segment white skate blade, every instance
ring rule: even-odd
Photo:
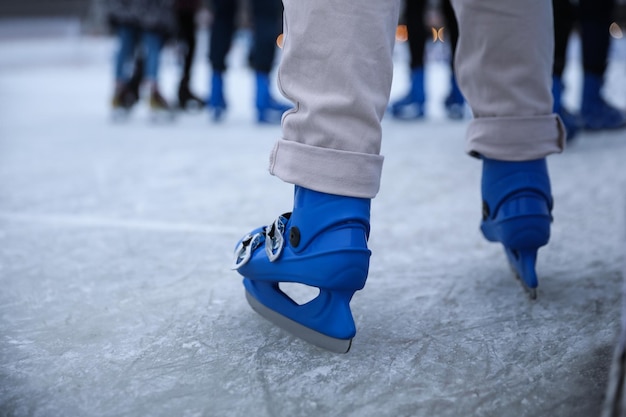
[[[268,308],[257,300],[246,290],[246,298],[253,310],[266,319],[297,337],[321,348],[337,353],[347,353],[351,346],[352,339],[339,339],[328,336],[311,329],[296,322]]]

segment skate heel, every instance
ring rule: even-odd
[[[549,178],[545,159],[520,162],[497,161],[483,158],[482,194],[483,198],[483,219],[480,227],[485,239],[494,242],[500,242],[503,246],[509,262],[517,277],[528,292],[531,299],[535,299],[538,282],[535,268],[538,249],[548,243],[550,236],[552,201]]]
[[[525,192],[520,195],[511,196],[502,204],[498,208],[497,214],[490,219],[487,213],[481,225],[481,230],[488,241],[501,242],[504,246],[512,248],[538,248],[547,244],[550,236],[551,217],[549,205],[543,195]]]
[[[242,276],[248,302],[255,311],[278,326],[311,343],[334,352],[346,353],[356,332],[356,328],[349,304],[354,293],[364,287],[368,273],[370,253],[368,246],[370,200],[366,199],[336,196],[296,187],[294,211],[281,216],[271,225],[256,229],[239,242],[235,251],[235,261],[233,266]],[[300,304],[279,288],[279,283],[296,283],[319,289],[319,294],[310,301]]]

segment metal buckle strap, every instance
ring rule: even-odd
[[[237,269],[249,261],[255,249],[259,247],[264,242],[265,238],[265,234],[266,228],[264,228],[263,232],[259,232],[254,234],[249,234],[244,237],[235,250],[235,255],[233,264],[230,269],[236,270]]]
[[[292,213],[285,213],[277,218],[271,226],[265,226],[258,232],[253,234],[249,234],[244,237],[235,250],[234,261],[231,269],[235,270],[239,268],[250,260],[254,251],[265,242],[265,252],[270,262],[273,262],[280,257],[284,246],[284,235],[287,222]]]
[[[291,215],[291,213],[286,213],[279,216],[274,222],[270,228],[266,228],[265,251],[270,262],[274,262],[281,255],[284,245],[284,235],[287,222]]]

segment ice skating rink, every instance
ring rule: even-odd
[[[620,328],[621,294],[626,247],[626,132],[583,133],[563,154],[549,157],[555,203],[552,242],[538,253],[539,299],[531,302],[511,274],[500,246],[484,241],[478,229],[481,207],[479,191],[480,163],[464,154],[464,123],[446,121],[440,104],[447,91],[448,68],[441,60],[431,59],[427,68],[430,119],[414,123],[384,119],[383,153],[386,157],[381,192],[373,202],[370,275],[365,289],[356,294],[351,305],[359,329],[351,351],[344,355],[328,353],[296,339],[257,316],[246,303],[239,275],[229,269],[234,245],[243,234],[291,209],[292,187],[267,174],[268,154],[281,128],[255,125],[252,103],[252,75],[246,67],[243,41],[237,41],[226,83],[231,110],[223,124],[211,124],[206,113],[180,114],[173,124],[151,123],[143,102],[123,124],[110,121],[113,39],[73,35],[0,39],[0,416],[283,417],[314,416],[402,417],[407,416],[581,417],[600,416],[610,365]],[[615,41],[607,82],[607,98],[626,109],[626,51],[625,40]],[[178,68],[173,50],[163,55],[163,95],[173,99]],[[398,45],[392,99],[402,94],[407,82],[405,45]],[[193,85],[204,96],[208,87],[205,43],[200,44]],[[575,106],[580,74],[578,55],[573,54],[566,77],[570,85],[565,101]]]

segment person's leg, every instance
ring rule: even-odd
[[[615,3],[615,0],[579,0],[581,38],[583,53],[583,66],[585,73],[589,73],[598,76],[603,76],[607,66],[608,54],[610,43],[610,39],[609,28]]]
[[[291,0],[285,0],[285,39],[282,62],[279,68],[278,83],[283,95],[295,104],[295,108],[284,115],[283,122],[283,137],[276,144],[272,154],[270,172],[287,182],[297,184],[328,193],[365,198],[374,198],[379,188],[383,157],[379,155],[382,132],[381,121],[387,104],[392,78],[392,54],[399,9],[397,0],[381,2],[375,0],[359,1],[311,0],[304,5],[293,4]]]
[[[451,53],[452,57],[450,63],[451,72],[450,87],[450,91],[444,102],[447,115],[450,119],[460,119],[464,118],[466,113],[465,108],[465,100],[458,85],[454,71],[454,58],[459,35],[459,31],[458,26],[450,0],[443,0],[441,5],[446,24],[446,28],[451,48]]]
[[[129,69],[133,61],[138,40],[138,30],[134,27],[130,25],[121,25],[117,28],[118,46],[118,50],[115,57],[114,66],[115,89],[112,101],[112,105],[114,109],[130,109],[138,99],[138,95],[129,85],[131,78],[131,73]]]
[[[119,25],[117,29],[118,45],[118,50],[115,58],[114,73],[116,82],[125,83],[129,81],[130,75],[128,70],[129,66],[132,62],[134,56],[136,43],[137,43],[137,29],[129,25]]]
[[[207,106],[214,120],[218,121],[222,118],[227,107],[227,103],[224,94],[224,83],[223,76],[227,68],[226,62],[226,58],[231,47],[235,29],[235,20],[239,5],[239,0],[213,0],[213,21],[210,32],[209,47],[209,59],[212,69],[212,73],[210,79],[210,94],[207,102]]]
[[[403,97],[391,104],[390,109],[391,114],[396,118],[406,120],[419,119],[425,117],[425,103],[426,99],[425,88],[424,56],[426,37],[426,30],[424,22],[425,0],[405,0],[404,19],[407,29],[408,41],[410,56],[410,83],[409,90]]]
[[[145,58],[143,78],[149,89],[150,93],[150,108],[155,111],[164,111],[169,112],[171,108],[159,91],[158,81],[160,65],[161,53],[165,40],[164,36],[160,33],[155,31],[144,31],[142,35],[142,43]]]
[[[131,77],[127,84],[128,88],[137,99],[138,100],[140,95],[140,91],[141,85],[143,81],[144,67],[144,62],[145,60],[143,50],[139,46],[139,41],[136,46],[135,51],[133,62],[133,69]]]
[[[262,123],[280,123],[282,114],[291,108],[290,104],[278,102],[271,94],[270,74],[274,65],[277,45],[276,41],[282,30],[282,20],[283,8],[281,0],[252,0],[252,10],[254,30],[253,43],[250,55],[250,62],[255,72],[256,90],[255,102],[257,113],[257,120]]]
[[[239,0],[213,0],[213,21],[211,26],[209,42],[209,59],[213,72],[221,73],[227,70],[226,58],[231,47],[235,29],[235,20],[237,12],[239,8]]]
[[[565,88],[562,77],[566,62],[566,56],[569,39],[570,38],[575,18],[574,6],[571,4],[571,0],[552,0],[554,20],[554,30],[555,48],[553,68],[553,82],[552,86],[553,102],[553,111],[560,116],[566,130],[568,140],[573,139],[579,130],[580,124],[578,117],[573,114],[564,107],[562,101],[562,95]]]
[[[552,111],[551,78],[554,45],[552,9],[550,3],[542,0],[532,0],[521,2],[514,0],[453,0],[459,26],[460,34],[455,61],[456,72],[459,84],[472,110],[474,117],[467,131],[467,149],[469,153],[496,159],[512,161],[522,161],[542,158],[552,153],[560,152],[564,147],[563,133],[557,117]],[[476,27],[484,27],[489,30],[475,30]]]
[[[253,23],[253,45],[250,54],[250,62],[255,71],[268,73],[273,69],[276,52],[276,41],[282,30],[282,26],[283,6],[281,0],[251,0]]]
[[[191,92],[190,87],[191,73],[196,50],[196,20],[195,22],[196,12],[192,9],[177,10],[178,34],[178,39],[182,47],[183,66],[178,91],[178,101],[179,107],[185,109],[189,107],[197,107],[202,108],[204,105],[204,101]]]
[[[557,77],[562,77],[566,64],[566,57],[567,49],[575,18],[574,7],[571,3],[571,0],[552,0],[553,8],[554,34],[555,45],[554,50],[553,75]]]
[[[607,66],[608,54],[610,43],[610,35],[608,30],[615,2],[614,0],[580,0],[580,21],[584,72],[581,114],[584,128],[591,130],[611,129],[620,128],[626,126],[626,114],[605,101],[602,96],[602,88],[604,84],[604,74]]]
[[[536,288],[535,261],[538,248],[549,241],[552,201],[545,156],[563,151],[565,140],[564,129],[558,116],[552,112],[551,76],[554,50],[552,3],[544,0],[453,0],[460,32],[455,64],[459,85],[475,116],[467,130],[467,149],[470,154],[481,158],[483,162],[482,192],[483,200],[483,220],[480,228],[488,240],[502,242],[512,264],[533,296]]]
[[[308,341],[337,352],[346,352],[356,331],[349,305],[353,293],[363,287],[368,273],[370,251],[367,246],[369,228],[370,200],[378,193],[383,159],[380,153],[382,128],[381,123],[389,97],[392,78],[392,53],[399,10],[399,1],[359,0],[285,0],[283,58],[279,68],[279,88],[296,106],[283,116],[283,136],[272,151],[270,173],[295,186],[294,205],[291,215],[281,216],[271,227],[256,229],[240,242],[237,248],[234,267],[243,277],[248,300],[254,309],[270,320]],[[307,304],[299,305],[280,290],[278,283],[286,281],[296,282],[319,288],[319,296]]]
[[[153,31],[144,31],[142,35],[142,42],[144,50],[145,61],[144,68],[144,80],[152,85],[158,84],[158,78],[160,66],[161,51],[164,45],[164,37],[159,32]]]

